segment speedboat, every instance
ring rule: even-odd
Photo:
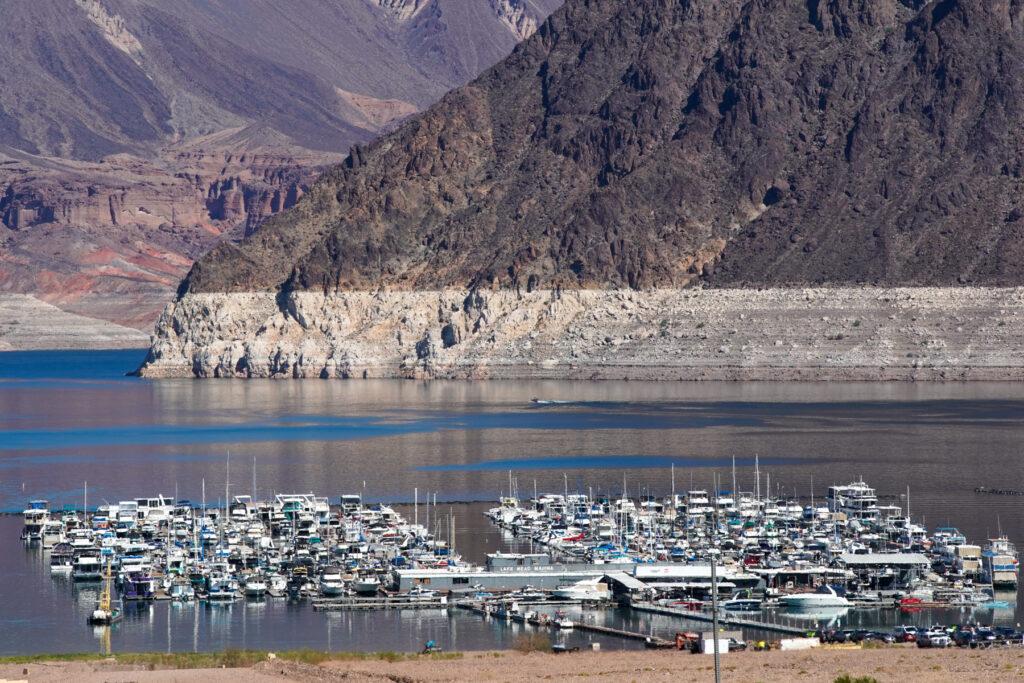
[[[839,595],[831,586],[823,585],[814,592],[810,593],[802,593],[780,596],[779,601],[780,605],[787,609],[797,611],[809,611],[820,610],[824,608],[837,608],[850,607],[851,603],[846,598]]]
[[[524,586],[524,587],[509,594],[510,598],[521,601],[526,600],[544,600],[547,598],[547,594],[530,586]]]
[[[761,600],[754,598],[748,590],[744,590],[735,592],[732,597],[721,604],[724,610],[736,612],[756,612],[760,611],[762,604]]]
[[[414,602],[417,601],[428,601],[433,600],[436,596],[438,592],[424,588],[421,586],[415,586],[406,594],[409,600]]]
[[[590,601],[603,601],[609,599],[609,593],[607,585],[598,579],[586,579],[573,584],[559,587],[552,591],[552,596],[559,599]]]

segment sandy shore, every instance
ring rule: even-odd
[[[710,656],[686,654],[674,651],[608,651],[562,654],[503,652],[469,653],[457,659],[424,658],[393,662],[379,660],[331,661],[319,665],[270,660],[245,669],[150,670],[142,666],[127,667],[112,660],[89,662],[60,662],[0,665],[0,680],[59,681],[72,680],[81,683],[104,681],[328,681],[520,681],[585,679],[589,681],[632,681],[711,680],[712,662]],[[867,650],[823,648],[804,652],[735,653],[723,656],[723,680],[774,683],[833,681],[843,675],[904,683],[981,680],[991,683],[1024,679],[1024,648],[983,651],[959,650],[923,650],[901,646]]]

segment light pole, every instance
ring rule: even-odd
[[[714,492],[713,497],[713,523],[710,558],[711,576],[713,641],[714,671],[714,677],[715,683],[721,683],[719,636],[717,575],[715,554],[717,549],[718,531],[718,484],[717,473],[713,473]]]

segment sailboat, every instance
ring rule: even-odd
[[[103,587],[97,607],[88,618],[88,623],[95,625],[108,625],[120,620],[123,616],[123,612],[120,606],[116,606],[112,604],[112,576],[109,558],[105,564],[103,578]]]

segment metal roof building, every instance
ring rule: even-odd
[[[930,561],[927,556],[919,553],[879,553],[863,554],[845,553],[840,556],[839,561],[849,567],[903,567],[930,566]]]

